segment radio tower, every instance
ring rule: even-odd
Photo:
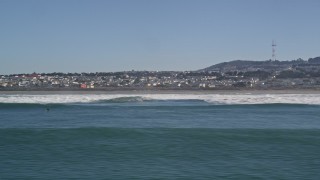
[[[275,61],[276,60],[276,56],[275,54],[276,48],[275,50],[276,46],[277,46],[275,41],[273,39],[272,44],[272,60]]]

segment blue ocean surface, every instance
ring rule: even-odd
[[[313,100],[310,104],[307,95],[302,103],[298,103],[295,96],[282,97],[259,96],[264,102],[253,101],[237,100],[249,98],[247,96],[231,97],[214,97],[220,101],[208,100],[201,98],[159,98],[148,98],[136,96],[109,98],[96,98],[92,101],[85,98],[75,101],[57,103],[56,98],[69,99],[74,98],[61,95],[54,96],[23,96],[3,95],[0,99],[0,149],[0,179],[320,179],[320,106]],[[284,100],[279,102],[271,103],[276,99]]]

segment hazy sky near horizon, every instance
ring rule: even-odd
[[[273,38],[277,43],[276,54],[278,60],[288,60],[320,56],[320,25],[319,20],[320,0],[0,0],[0,74],[42,72],[94,72],[136,70],[197,70],[221,62],[239,59],[248,60],[265,60],[270,59],[272,54],[271,45]]]

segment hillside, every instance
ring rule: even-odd
[[[279,71],[288,69],[294,66],[309,65],[319,65],[320,63],[320,57],[315,57],[317,58],[311,58],[307,61],[300,59],[289,61],[277,61],[279,60],[273,61],[269,60],[263,61],[240,60],[235,60],[233,61],[220,63],[203,69],[198,70],[198,72],[206,72],[210,71],[219,72],[242,71],[244,72],[249,71],[255,71],[259,70],[266,71]]]

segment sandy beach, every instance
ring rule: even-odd
[[[97,94],[95,95],[104,94],[320,94],[320,90],[310,89],[289,89],[287,90],[125,90],[103,91],[88,91],[84,90],[74,91],[0,91],[0,94],[9,94],[7,95],[14,94],[37,95],[63,94]]]

